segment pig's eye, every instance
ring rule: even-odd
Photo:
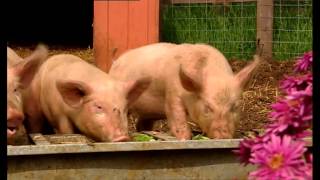
[[[98,106],[100,105],[96,106],[96,108],[98,112],[102,112],[103,110],[102,106]]]
[[[19,91],[21,87],[21,85],[19,83],[18,85],[14,87],[13,92],[15,93],[19,93]]]
[[[233,112],[237,111],[239,106],[238,105],[237,103],[233,104],[232,105],[230,108],[230,111]]]
[[[94,104],[94,112],[97,114],[104,114],[104,111],[103,107],[97,104]]]
[[[204,107],[204,113],[207,114],[208,114],[213,112],[213,110],[210,106],[206,105]]]
[[[16,88],[12,91],[15,93],[18,93],[18,90],[20,89]]]

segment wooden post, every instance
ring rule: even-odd
[[[114,60],[125,51],[129,49],[135,48],[152,43],[159,42],[159,0],[137,0],[107,1],[94,0],[94,50],[95,64],[101,69],[106,72],[108,72]]]
[[[263,48],[260,50],[262,50],[261,54],[263,57],[267,57],[272,58],[272,54],[273,28],[273,11],[274,7],[273,4],[273,0],[257,0],[257,25],[256,30],[257,30],[256,34],[257,44],[257,48]]]

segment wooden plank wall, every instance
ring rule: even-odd
[[[154,43],[159,41],[159,0],[138,0],[108,1],[104,1],[94,0],[94,48],[95,64],[101,69],[106,72],[108,72],[114,59],[127,50],[133,48],[139,47],[147,44]]]

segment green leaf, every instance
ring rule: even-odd
[[[211,139],[207,137],[200,134],[197,135],[192,137],[192,140],[209,140]]]
[[[135,136],[134,134],[133,140],[136,141],[155,141],[155,139],[151,136],[144,134],[136,134]]]

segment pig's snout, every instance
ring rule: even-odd
[[[18,128],[22,123],[24,119],[24,117],[23,113],[13,108],[9,107],[8,109],[7,107],[7,133],[8,137],[12,136],[16,133]]]
[[[129,136],[123,135],[125,136],[122,136],[116,137],[112,139],[112,142],[125,142],[130,140]]]
[[[231,139],[233,137],[231,133],[221,130],[216,130],[212,132],[210,136],[210,134],[208,135],[210,138],[217,139]]]
[[[112,136],[109,136],[109,140],[112,142],[122,142],[129,141],[130,139],[129,135],[127,134],[129,133],[125,133],[127,132],[121,129],[117,128],[113,131],[110,131],[114,133],[109,134]]]
[[[119,130],[120,131],[116,131],[115,135],[114,133],[111,139],[112,142],[122,142],[129,141],[130,139],[130,138],[127,133],[124,132]]]
[[[211,128],[210,128],[209,132],[207,134],[209,138],[218,139],[229,139],[233,138],[233,134],[234,134],[232,130],[226,127],[221,127],[215,126]]]

